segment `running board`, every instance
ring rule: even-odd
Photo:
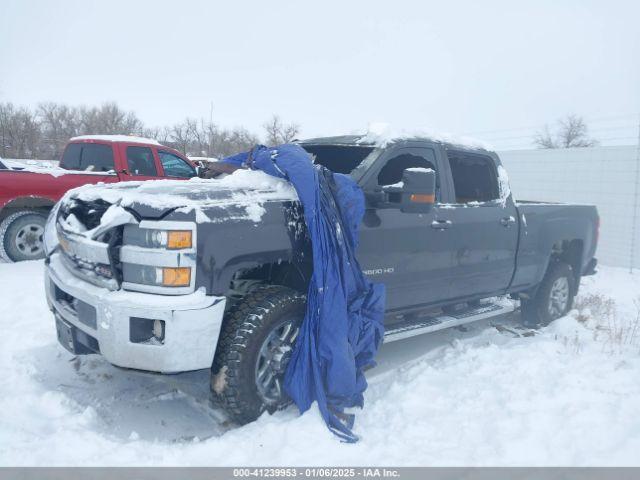
[[[384,343],[386,343],[432,332],[502,315],[513,312],[516,308],[513,301],[503,299],[492,302],[483,304],[477,307],[466,309],[456,313],[421,318],[417,320],[403,322],[394,326],[385,332]]]

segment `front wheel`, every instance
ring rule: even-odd
[[[305,311],[306,300],[304,295],[285,287],[272,286],[260,288],[248,294],[237,304],[230,309],[225,318],[216,351],[211,374],[211,386],[214,402],[223,408],[232,419],[241,424],[248,423],[258,418],[265,410],[271,413],[288,405],[290,401],[283,388],[284,377]]]
[[[551,322],[565,315],[571,310],[576,290],[576,279],[573,270],[570,265],[559,261],[552,264],[540,285],[536,294],[532,299],[526,300],[522,300],[521,306],[522,314],[525,325],[530,326],[546,326]]]

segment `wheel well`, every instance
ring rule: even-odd
[[[553,261],[561,261],[571,266],[576,280],[576,284],[578,283],[581,276],[583,249],[583,242],[580,240],[565,240],[555,244],[553,247],[550,262],[550,266]]]
[[[21,210],[35,210],[40,211],[44,214],[48,214],[50,210],[56,203],[47,198],[39,197],[21,197],[12,200],[4,206],[0,212],[0,221],[14,213]]]
[[[231,280],[227,296],[238,299],[245,295],[259,286],[268,285],[279,285],[291,288],[302,293],[306,293],[310,277],[310,269],[306,268],[302,264],[286,261],[280,262],[263,264],[253,268],[240,270],[235,273]]]

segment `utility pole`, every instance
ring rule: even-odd
[[[639,117],[638,130],[638,136],[636,156],[636,168],[635,175],[634,194],[633,201],[634,199],[632,226],[631,250],[630,261],[630,273],[633,273],[634,266],[636,259],[635,250],[636,250],[638,231],[638,214],[640,199],[639,194],[640,196],[640,119]]]
[[[212,99],[210,102],[210,113],[208,131],[209,135],[208,142],[208,146],[207,157],[211,157],[214,145],[213,144],[213,111],[214,105]]]

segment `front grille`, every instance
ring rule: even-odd
[[[110,265],[106,265],[97,263],[92,263],[71,255],[63,251],[62,260],[66,267],[76,276],[92,284],[97,286],[114,290],[118,289],[119,283],[114,277],[113,271]]]
[[[82,228],[93,229],[100,225],[100,221],[110,204],[102,200],[88,202],[75,199],[70,199],[61,206],[56,225],[62,258],[65,265],[73,274],[86,281],[95,285],[115,290],[119,288],[121,281],[121,276],[119,268],[118,248],[121,244],[122,238],[122,227],[115,227],[102,233],[95,239],[89,238],[81,233]]]

